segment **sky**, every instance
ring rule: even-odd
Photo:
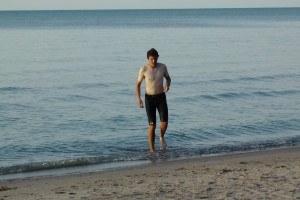
[[[244,8],[271,7],[300,7],[300,0],[0,0],[0,10],[74,10],[97,9],[156,9],[199,8]]]

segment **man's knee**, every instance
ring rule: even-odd
[[[162,132],[165,132],[167,130],[168,122],[161,122],[161,126],[160,127]]]
[[[155,130],[156,126],[155,124],[149,124],[149,127],[148,125],[149,130]]]

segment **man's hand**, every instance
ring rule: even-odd
[[[171,78],[169,76],[164,78],[166,78],[166,83],[164,89],[165,92],[168,92],[170,87],[171,82]]]
[[[166,84],[164,88],[164,91],[167,92],[169,91],[169,86]]]
[[[144,108],[143,101],[140,99],[138,99],[138,105],[140,108]]]

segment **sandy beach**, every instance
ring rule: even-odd
[[[300,147],[245,153],[240,153],[228,155],[181,160],[160,162],[136,167],[124,168],[99,172],[86,173],[71,175],[44,177],[32,178],[28,179],[4,181],[0,182],[0,200],[18,199],[26,200],[45,199],[49,200],[68,199],[179,199],[300,199]]]

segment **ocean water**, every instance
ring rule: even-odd
[[[300,8],[275,8],[271,9],[204,9],[174,10],[113,10],[73,11],[0,11],[0,179],[24,177],[29,173],[33,176],[93,170],[167,160],[236,152],[288,147],[300,146]],[[135,93],[135,83],[139,68],[146,63],[146,51],[153,47],[160,53],[159,61],[167,65],[172,81],[167,97],[169,106],[169,126],[165,137],[169,148],[164,152],[160,151],[157,137],[155,154],[150,156],[147,138],[147,121],[145,110],[138,108]]]

